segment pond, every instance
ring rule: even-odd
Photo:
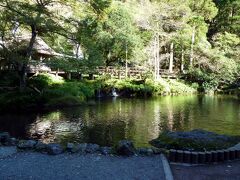
[[[81,142],[96,143],[102,145],[112,145],[122,139],[129,139],[133,141],[136,146],[149,146],[148,142],[153,139],[158,137],[159,133],[165,130],[180,131],[185,131],[195,129],[202,129],[222,134],[233,135],[240,135],[240,100],[231,97],[223,96],[169,96],[145,99],[130,99],[124,98],[102,99],[98,99],[88,105],[61,109],[50,112],[43,112],[23,114],[15,114],[15,113],[0,115],[0,131],[8,131],[12,136],[23,139],[38,139],[46,143],[53,142],[58,142],[63,144],[67,142]]]

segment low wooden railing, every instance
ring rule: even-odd
[[[64,74],[75,73],[82,74],[86,74],[103,75],[107,75],[111,77],[112,78],[119,78],[119,79],[127,77],[131,77],[137,79],[143,79],[145,75],[150,74],[152,73],[151,69],[147,69],[142,67],[128,67],[126,73],[126,68],[124,67],[118,67],[110,66],[106,67],[100,66],[96,68],[94,69],[96,70],[84,69],[80,69],[77,71],[72,71],[67,73],[63,71],[59,70],[58,71],[54,70],[54,71],[49,68],[38,66],[29,66],[28,73],[47,72],[53,74],[60,74],[58,75]],[[180,72],[176,71],[170,73],[169,70],[165,69],[160,69],[159,72],[160,76],[164,78],[176,78],[179,73]]]

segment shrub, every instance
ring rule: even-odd
[[[43,89],[53,85],[59,84],[63,84],[65,82],[63,78],[61,76],[57,76],[52,74],[43,73],[41,74],[36,75],[38,76],[34,76],[30,78],[28,83],[30,84],[28,85],[38,88],[39,90],[43,90]]]

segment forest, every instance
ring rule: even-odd
[[[6,108],[14,105],[16,109],[20,107],[67,105],[78,104],[89,98],[93,97],[100,89],[107,93],[113,88],[124,94],[136,96],[142,95],[147,96],[167,94],[188,94],[198,92],[216,92],[239,93],[240,81],[239,77],[240,59],[240,0],[104,0],[0,0],[0,77],[0,104]],[[119,71],[123,71],[123,78],[111,78],[112,73],[106,73],[109,67]],[[130,77],[130,68],[141,69],[141,78]],[[166,72],[168,78],[163,78],[163,72]],[[60,72],[64,74],[65,78],[60,76]],[[90,76],[87,78],[83,78],[85,74]],[[101,75],[99,68],[103,68]],[[172,73],[174,78],[169,78]]]

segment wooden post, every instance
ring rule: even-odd
[[[82,80],[82,74],[81,73],[77,74],[79,75],[79,80]]]
[[[89,80],[94,80],[94,76],[91,72],[91,74],[89,74]]]

